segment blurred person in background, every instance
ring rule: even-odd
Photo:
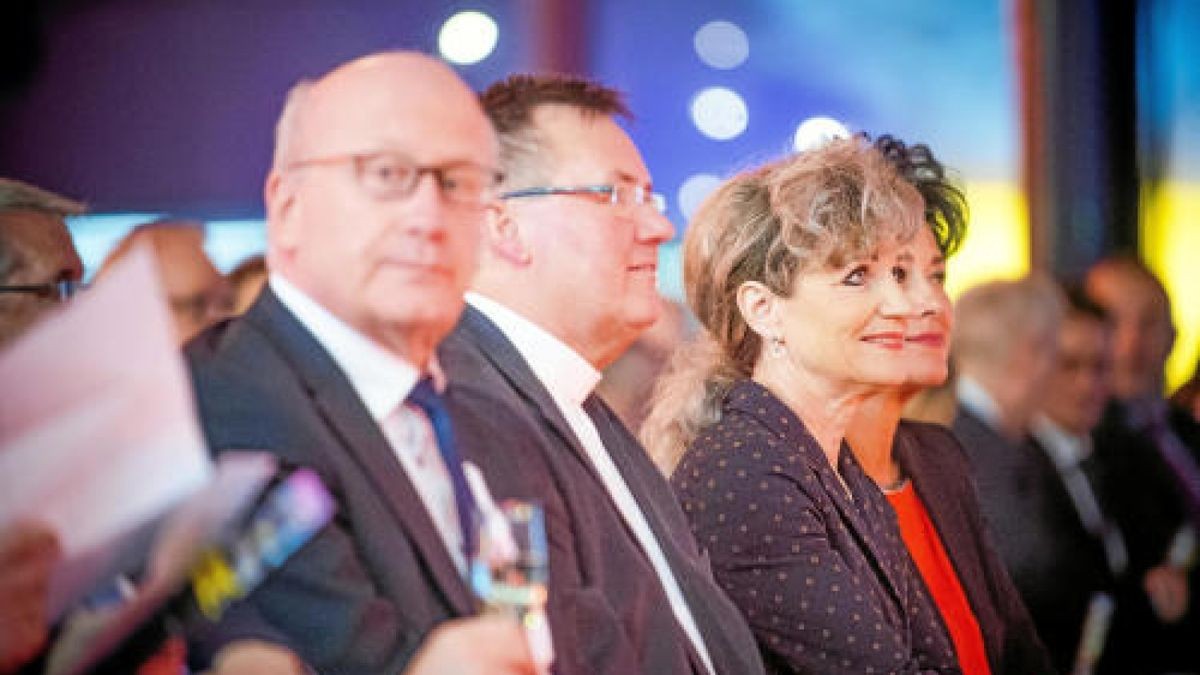
[[[229,315],[233,308],[233,297],[229,284],[213,265],[204,249],[204,224],[196,221],[165,219],[137,226],[118,242],[102,263],[96,275],[97,280],[103,278],[116,262],[124,258],[137,244],[144,243],[151,246],[159,263],[160,278],[166,293],[178,340],[181,345],[214,322]]]
[[[252,255],[241,262],[227,274],[226,278],[234,297],[232,309],[232,315],[241,315],[250,307],[257,298],[266,282],[268,272],[264,255]]]
[[[689,305],[705,330],[702,336],[673,359],[671,370],[660,382],[642,436],[661,466],[671,470],[671,481],[719,582],[747,617],[770,673],[959,673],[955,646],[900,537],[894,511],[844,442],[848,426],[867,397],[907,380],[903,328],[917,310],[905,288],[917,245],[927,245],[927,257],[939,257],[918,191],[866,140],[855,138],[834,141],[735,176],[720,186],[702,205],[684,235],[684,273]]]
[[[56,308],[76,291],[83,277],[83,265],[73,243],[65,221],[66,217],[83,213],[85,208],[82,204],[16,180],[0,178],[0,347],[22,333],[47,311]]]
[[[1040,446],[1049,454],[1085,528],[1102,544],[1109,570],[1117,581],[1115,613],[1097,671],[1103,673],[1163,672],[1168,666],[1163,658],[1169,645],[1166,624],[1178,622],[1187,606],[1187,575],[1168,560],[1169,547],[1183,515],[1171,496],[1175,490],[1165,466],[1154,461],[1153,451],[1138,448],[1128,435],[1095,434],[1109,399],[1113,328],[1106,312],[1087,297],[1079,287],[1066,288],[1066,311],[1058,335],[1058,357],[1032,430]]]
[[[1165,366],[1175,342],[1176,332],[1172,318],[1170,297],[1162,283],[1144,263],[1132,256],[1118,255],[1101,259],[1087,271],[1084,286],[1088,296],[1107,311],[1113,323],[1113,366],[1111,376],[1112,402],[1106,410],[1097,433],[1098,438],[1124,438],[1123,451],[1137,455],[1142,464],[1164,466],[1176,489],[1158,492],[1161,498],[1175,500],[1187,521],[1174,538],[1169,557],[1175,567],[1188,570],[1188,608],[1186,616],[1172,628],[1176,635],[1174,666],[1200,671],[1200,649],[1195,649],[1195,636],[1200,634],[1200,569],[1197,565],[1196,533],[1200,528],[1200,440],[1200,428],[1189,412],[1172,405],[1165,397]],[[1166,574],[1158,579],[1171,579]]]
[[[65,223],[65,217],[82,213],[86,209],[80,203],[16,180],[0,178],[0,349],[17,338],[48,312],[58,307],[74,293],[83,275],[83,266]],[[48,640],[47,593],[50,576],[61,555],[57,537],[48,526],[37,523],[14,523],[0,529],[0,673],[14,672],[40,654]]]
[[[910,297],[911,313],[902,321],[904,340],[897,356],[909,370],[905,380],[866,399],[847,428],[846,439],[867,474],[878,484],[897,513],[902,538],[951,635],[963,673],[1029,674],[1053,672],[1049,659],[1038,638],[1031,619],[993,544],[984,522],[965,455],[949,428],[901,419],[903,409],[923,388],[941,386],[948,376],[948,354],[953,318],[952,304],[944,288],[946,260],[966,235],[967,207],[964,195],[926,145],[908,145],[886,134],[873,143],[921,195],[927,228],[908,245],[909,254],[895,272],[903,276],[902,291]]]
[[[671,354],[694,332],[694,323],[685,307],[676,301],[662,298],[663,311],[658,320],[630,346],[628,350],[604,370],[603,378],[597,386],[597,394],[603,398],[631,431],[638,433],[648,411],[655,382],[666,366]]]
[[[1114,583],[1102,543],[1082,521],[1050,455],[1031,437],[1031,426],[1054,373],[1064,301],[1057,285],[1046,277],[1032,276],[1020,279],[990,282],[971,288],[958,300],[952,352],[957,368],[956,392],[960,406],[952,426],[970,461],[984,517],[992,530],[995,544],[1028,609],[1057,670],[1071,673],[1093,604],[1110,602]]]

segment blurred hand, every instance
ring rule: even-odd
[[[56,535],[47,525],[21,521],[0,532],[0,627],[0,673],[12,672],[36,656],[44,648],[48,633],[47,595],[50,576],[54,566],[61,557],[61,550]]]
[[[303,675],[312,672],[292,651],[277,645],[260,641],[244,640],[231,643],[222,648],[215,657],[211,670],[206,671],[206,675]]]
[[[524,634],[516,620],[510,617],[485,616],[448,622],[432,631],[403,675],[532,675],[536,673]]]
[[[1187,612],[1189,591],[1186,571],[1176,566],[1164,564],[1149,570],[1144,576],[1143,585],[1152,606],[1160,620],[1167,624],[1179,621]]]

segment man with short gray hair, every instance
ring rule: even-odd
[[[84,213],[85,207],[77,202],[17,180],[0,178],[0,347],[21,333],[45,313],[73,294],[83,276],[83,266],[65,223],[65,217]]]

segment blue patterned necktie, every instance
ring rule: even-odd
[[[430,377],[425,377],[419,381],[407,397],[407,401],[420,408],[427,416],[433,429],[438,448],[448,473],[454,495],[462,537],[463,551],[468,567],[476,551],[476,515],[477,507],[467,482],[460,457],[456,448],[451,421],[441,397],[437,392]]]

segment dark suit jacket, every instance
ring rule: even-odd
[[[893,443],[894,453],[905,474],[909,477],[935,527],[979,625],[993,675],[1031,675],[1054,672],[1047,653],[1036,633],[1032,620],[991,540],[991,536],[984,523],[969,466],[961,446],[950,430],[939,425],[902,420]]]
[[[721,421],[699,432],[671,478],[699,542],[711,556],[716,577],[745,614],[757,638],[770,673],[960,673],[948,634],[901,542],[895,513],[877,487],[862,471],[844,444],[836,475],[819,446],[793,412],[761,385],[748,380],[735,384],[724,400]]]
[[[238,638],[258,638],[286,645],[320,673],[378,673],[400,671],[427,632],[440,621],[474,613],[475,603],[393,450],[336,363],[268,289],[243,318],[228,321],[199,336],[187,349],[201,421],[210,448],[217,453],[242,449],[267,449],[279,455],[285,463],[315,468],[335,497],[339,509],[334,522],[276,572],[247,601],[234,606],[218,625],[190,625],[191,652],[200,663],[219,646]]]
[[[1071,670],[1089,602],[1096,591],[1112,592],[1115,588],[1101,544],[1084,528],[1072,500],[1046,451],[1031,440],[1013,444],[971,413],[960,408],[952,426],[968,457],[977,486],[981,509],[994,537],[994,543],[1030,613],[1055,667],[1063,673]]]
[[[449,401],[463,453],[471,459],[490,453],[504,457],[519,451],[531,464],[523,477],[496,471],[488,475],[493,490],[501,500],[511,487],[536,475],[546,509],[550,556],[550,618],[562,673],[663,674],[702,672],[698,659],[675,619],[653,567],[621,517],[586,454],[548,393],[504,334],[482,314],[469,306],[455,330],[443,343],[438,358],[451,383]],[[738,612],[712,580],[705,560],[701,557],[669,488],[636,440],[598,399],[591,399],[599,433],[661,545],[701,631],[719,675],[743,675],[763,672],[752,638]],[[493,430],[499,423],[523,439],[519,445],[497,444]]]

